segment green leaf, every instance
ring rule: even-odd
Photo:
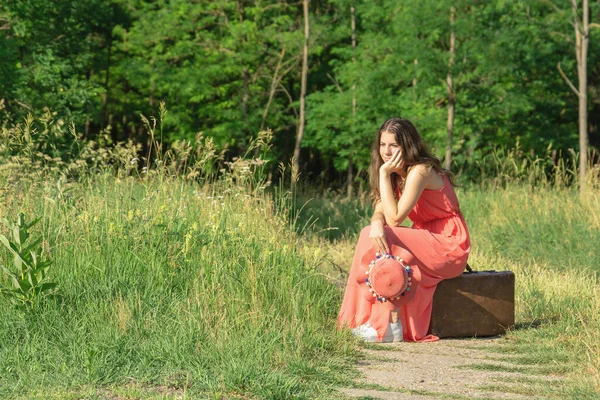
[[[0,267],[4,273],[8,275],[10,278],[13,284],[13,285],[16,289],[20,289],[19,281],[18,277],[4,266],[2,265],[0,265]]]
[[[16,291],[20,291],[21,289],[20,280],[15,276],[13,276],[12,275],[11,280]]]
[[[31,257],[31,267],[34,268],[37,266],[37,254],[33,251],[29,251],[29,253]]]
[[[36,275],[34,271],[30,269],[27,274],[27,279],[32,288],[35,290],[35,289],[38,285],[39,282]]]
[[[0,269],[4,272],[9,276],[15,276],[14,274],[3,265],[0,265]]]
[[[27,225],[27,229],[28,229],[37,224],[41,219],[41,217],[37,217],[28,224]]]
[[[23,262],[22,261],[20,257],[16,257],[15,255],[13,262],[14,265],[17,271],[22,271]]]
[[[19,287],[22,293],[26,293],[31,289],[31,285],[30,284],[27,280],[23,279],[16,279],[16,280],[18,284],[18,289]]]
[[[40,286],[40,292],[45,292],[56,288],[57,284],[58,283],[51,282],[47,282],[49,283],[45,283]]]
[[[31,252],[34,248],[38,247],[41,242],[42,242],[42,238],[40,237],[30,244],[25,248],[21,251],[24,254]]]
[[[6,247],[10,250],[11,249],[10,242],[6,236],[2,235],[0,235],[0,242]]]
[[[26,238],[26,232],[24,236],[19,226],[15,226],[14,228],[13,226],[13,237],[16,243],[19,247],[25,242]]]
[[[0,242],[8,249],[12,252],[14,256],[20,258],[21,262],[27,264],[27,261],[23,259],[23,258],[16,247],[15,247],[13,243],[8,240],[4,235],[0,235]]]

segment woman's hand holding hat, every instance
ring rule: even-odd
[[[415,290],[419,287],[420,274],[418,270],[415,270],[402,259],[391,254],[378,252],[369,251],[364,255],[362,259],[356,275],[356,282],[359,284],[363,298],[372,304],[377,304],[392,309],[411,302],[415,295]],[[370,257],[374,258],[369,261]]]
[[[389,247],[385,233],[383,222],[380,220],[374,220],[371,224],[369,237],[373,243],[375,248],[380,252],[385,253],[389,253]]]

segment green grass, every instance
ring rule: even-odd
[[[274,213],[275,204],[266,196],[256,195],[236,187],[196,186],[182,181],[146,182],[101,177],[86,184],[74,184],[69,197],[52,196],[54,182],[13,185],[0,215],[11,218],[21,211],[43,219],[33,232],[43,236],[43,249],[55,264],[50,271],[51,279],[59,284],[60,296],[31,311],[16,310],[3,298],[0,303],[0,398],[30,398],[41,392],[59,399],[72,392],[75,398],[94,388],[116,388],[132,383],[140,387],[164,387],[197,396],[246,396],[269,399],[318,398],[330,393],[332,385],[348,373],[357,354],[356,342],[345,332],[337,332],[334,323],[341,292],[316,271],[318,259],[306,257],[297,250],[298,238],[285,221]],[[8,254],[3,253],[3,264],[10,265]]]
[[[600,273],[600,197],[597,190],[582,199],[576,191],[563,189],[537,189],[515,185],[507,189],[471,190],[460,191],[461,206],[473,237],[474,249],[490,258],[498,254],[510,262],[521,264],[531,264],[546,265],[554,270],[588,270]],[[481,269],[490,268],[498,270],[499,266],[481,261]]]
[[[289,197],[276,190],[272,196],[256,185],[238,184],[239,176],[203,186],[158,174],[145,180],[101,175],[66,185],[50,178],[2,182],[2,217],[14,218],[22,210],[29,218],[42,217],[33,234],[41,235],[44,254],[54,261],[49,278],[59,284],[60,295],[27,312],[13,308],[5,298],[0,299],[0,398],[8,398],[244,398],[283,399],[292,398],[336,398],[335,388],[352,382],[361,345],[347,333],[334,329],[342,292],[329,278],[350,265],[357,234],[368,221],[371,209],[364,196],[351,199],[336,194],[299,196],[293,208]],[[516,273],[516,326],[493,351],[519,355],[503,360],[516,365],[512,370],[565,377],[557,390],[561,398],[596,398],[600,390],[600,290],[597,282],[600,269],[600,204],[597,190],[582,198],[572,190],[514,184],[498,188],[475,186],[457,190],[472,237],[471,265],[476,269],[510,269]],[[524,383],[514,390],[532,394],[539,382]],[[300,210],[298,220],[287,220],[293,209]],[[8,253],[1,253],[3,265],[12,264]],[[2,274],[0,284],[9,283]]]
[[[220,182],[211,181],[223,156],[209,139],[174,146],[163,155],[150,125],[151,147],[159,156],[145,172],[139,160],[139,149],[132,143],[99,148],[92,142],[75,141],[72,150],[58,149],[65,160],[43,154],[49,135],[81,137],[60,124],[41,124],[36,135],[25,134],[19,126],[2,127],[0,142],[0,217],[15,218],[21,210],[29,219],[42,217],[32,233],[43,237],[42,252],[54,262],[48,277],[59,285],[61,294],[28,311],[14,308],[6,298],[0,298],[0,399],[202,398],[285,399],[340,398],[334,388],[344,386],[386,390],[391,388],[356,383],[356,361],[361,357],[359,340],[335,329],[335,319],[341,300],[345,271],[350,266],[358,233],[369,221],[372,210],[365,192],[351,199],[335,193],[302,192],[293,201],[280,188],[268,194],[253,177],[261,172],[271,133],[262,131],[250,144],[246,156],[225,165]],[[496,153],[481,182],[457,189],[472,238],[471,265],[476,269],[511,269],[516,275],[516,326],[492,352],[512,354],[506,360],[517,369],[565,378],[548,386],[558,398],[593,399],[600,397],[600,197],[597,166],[590,169],[589,195],[582,197],[576,192],[576,156],[549,169],[550,159],[521,160],[517,150]],[[536,376],[524,375],[512,390],[529,394],[541,386]],[[511,386],[509,380],[491,383],[490,390]],[[12,258],[0,250],[0,263],[11,266]],[[64,176],[77,177],[80,183],[66,183]],[[32,130],[33,116],[25,124],[25,132]],[[0,285],[9,284],[6,275],[0,275]],[[406,389],[405,393],[434,394]],[[281,167],[284,178],[291,174]],[[448,394],[441,397],[464,398]]]

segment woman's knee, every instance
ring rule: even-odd
[[[393,235],[396,236],[394,231],[390,226],[386,225],[383,227],[386,235],[387,236]]]

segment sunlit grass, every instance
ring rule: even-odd
[[[0,298],[0,398],[101,398],[113,396],[148,398],[336,398],[335,386],[352,384],[359,345],[346,331],[336,331],[335,320],[359,230],[368,223],[372,211],[365,193],[350,199],[335,193],[301,193],[294,200],[283,186],[267,189],[265,181],[254,179],[264,162],[261,158],[235,160],[215,178],[215,166],[223,159],[210,142],[198,137],[195,143],[178,143],[166,154],[153,138],[153,150],[160,155],[152,166],[148,160],[138,160],[135,144],[117,145],[109,150],[88,142],[62,149],[66,161],[43,154],[45,138],[66,130],[43,121],[38,135],[25,135],[33,120],[21,127],[3,128],[0,138],[0,217],[14,218],[22,210],[29,218],[42,217],[34,232],[43,237],[42,252],[53,261],[49,279],[58,283],[61,296],[44,301],[35,310],[16,310],[7,299]],[[472,240],[470,263],[474,269],[512,270],[516,276],[516,326],[493,351],[519,354],[515,367],[566,378],[556,389],[561,398],[596,398],[600,390],[600,296],[598,282],[600,267],[600,195],[595,178],[600,170],[591,168],[589,190],[583,197],[578,193],[576,163],[565,161],[552,166],[545,160],[518,160],[512,152],[495,154],[495,164],[486,167],[482,182],[457,188]],[[254,141],[247,154],[261,154],[268,145],[268,133]],[[517,392],[533,393],[525,381]],[[12,262],[7,253],[1,253],[3,265]],[[0,284],[8,285],[7,276],[1,275]]]
[[[297,250],[299,238],[279,214],[270,196],[249,192],[245,188],[219,184],[200,186],[177,180],[160,182],[102,177],[86,183],[73,184],[68,196],[59,197],[53,192],[56,182],[14,185],[6,196],[5,206],[0,212],[3,218],[19,211],[43,217],[37,231],[44,236],[43,248],[54,261],[51,278],[59,285],[61,296],[44,304],[32,313],[19,312],[0,299],[0,398],[27,398],[29,394],[47,388],[75,390],[79,387],[108,387],[133,382],[139,385],[185,388],[191,393],[239,395],[249,394],[262,398],[311,398],[331,391],[331,385],[350,368],[357,349],[346,333],[334,329],[340,292],[317,272],[319,255],[306,256]]]

